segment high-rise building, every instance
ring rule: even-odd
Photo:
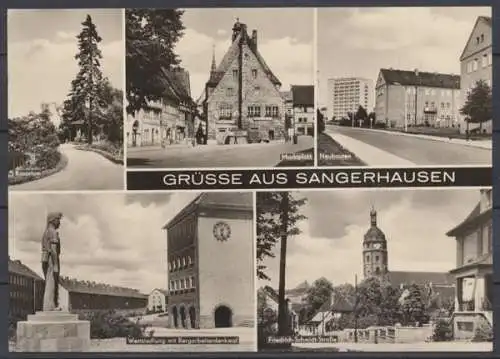
[[[373,111],[374,101],[374,96],[373,81],[369,79],[352,77],[348,77],[346,78],[339,78],[329,79],[327,87],[328,87],[327,112],[328,120],[330,120],[334,117],[337,119],[346,118],[349,113],[355,113],[361,105],[368,113]]]

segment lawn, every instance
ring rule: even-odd
[[[354,154],[352,153],[335,141],[329,136],[321,132],[318,139],[318,166],[366,166],[366,164],[362,161]]]

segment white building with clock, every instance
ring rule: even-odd
[[[170,326],[174,328],[194,329],[240,327],[238,326],[253,327],[255,314],[255,258],[253,224],[253,193],[217,192],[207,192],[198,196],[178,213],[163,229],[167,231],[167,246],[169,289],[169,298],[168,307]]]

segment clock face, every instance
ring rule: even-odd
[[[374,245],[374,249],[380,249],[381,248],[381,244],[379,243],[375,243]]]
[[[229,225],[227,223],[223,222],[218,222],[214,225],[213,230],[213,234],[216,240],[222,242],[226,241],[230,238],[231,234],[231,229]]]

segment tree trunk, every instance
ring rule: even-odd
[[[287,310],[285,298],[286,278],[286,259],[288,232],[288,217],[289,203],[288,192],[283,192],[281,202],[281,242],[280,261],[279,284],[279,301],[278,324],[278,334],[283,336],[288,333],[287,322],[288,324],[287,315]]]

